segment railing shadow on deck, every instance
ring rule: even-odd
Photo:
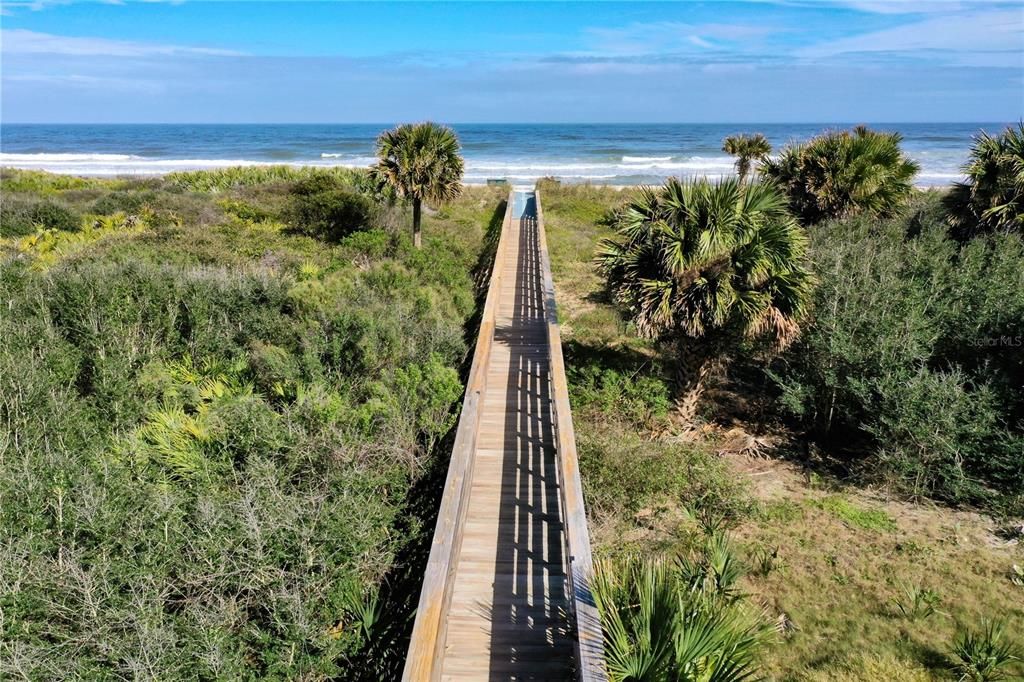
[[[498,538],[491,614],[490,680],[508,679],[511,671],[520,670],[524,679],[532,667],[542,662],[546,676],[568,679],[572,672],[572,650],[566,647],[569,635],[569,614],[565,612],[566,584],[562,538],[563,530],[551,402],[547,343],[535,207],[531,197],[519,222],[519,245],[513,315],[509,323],[495,328],[495,343],[509,346],[510,368],[505,394],[506,410],[504,434],[501,490],[515,490],[514,498],[502,496],[499,505]],[[515,637],[508,636],[507,628],[515,626]]]

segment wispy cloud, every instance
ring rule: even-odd
[[[879,14],[919,14],[939,12],[945,13],[958,11],[964,7],[965,3],[958,0],[838,0],[835,4],[864,12]]]
[[[1021,67],[1024,54],[1024,13],[1017,9],[997,9],[931,17],[912,23],[835,40],[806,47],[796,51],[794,56],[811,60],[835,58],[848,58],[855,55],[926,58],[930,60],[969,66]]]
[[[162,56],[240,56],[245,54],[237,51],[215,48],[159,44],[101,38],[62,36],[22,29],[2,29],[0,33],[0,43],[5,54],[41,54],[76,56],[103,56],[136,58]]]
[[[820,8],[825,7],[850,9],[865,13],[890,15],[919,14],[958,11],[968,6],[990,5],[998,3],[1007,4],[1002,0],[861,0],[747,0],[756,3],[799,8]]]
[[[75,0],[0,0],[0,15],[11,15],[17,10],[38,11],[52,7],[72,4]],[[133,2],[144,4],[166,3],[175,5],[183,4],[186,0],[97,0],[100,4],[115,5],[124,5]]]
[[[720,23],[693,24],[673,21],[633,23],[619,27],[586,29],[584,39],[589,43],[593,52],[605,55],[631,55],[680,50],[690,47],[704,48],[725,47],[741,42],[753,41],[776,32],[778,29],[764,25]]]
[[[133,92],[149,94],[155,94],[163,92],[167,89],[158,81],[135,78],[124,78],[78,74],[17,74],[5,77],[6,81],[18,83],[38,83],[48,85],[66,86],[74,88],[84,88],[90,90],[100,88],[104,90]]]

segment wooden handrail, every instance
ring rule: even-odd
[[[593,563],[577,455],[574,429],[572,420],[553,282],[539,190],[534,190],[535,199],[550,365],[551,386],[564,527],[564,533],[571,601],[576,630],[575,650],[577,667],[577,679],[583,682],[595,682],[607,680],[601,623],[591,589]]]
[[[446,633],[446,613],[451,600],[453,578],[461,546],[465,515],[467,511],[483,395],[486,387],[486,377],[494,336],[496,312],[500,294],[504,259],[508,250],[507,237],[513,214],[514,192],[510,191],[481,319],[477,342],[472,362],[437,521],[435,528],[403,674],[404,682],[420,682],[439,679]]]

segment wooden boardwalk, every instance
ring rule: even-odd
[[[600,651],[600,632],[585,580],[590,568],[590,554],[575,459],[575,447],[569,411],[547,254],[536,194],[519,192],[510,197],[467,392],[405,671],[405,680],[533,680],[604,679],[594,666]]]

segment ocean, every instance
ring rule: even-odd
[[[174,171],[242,165],[277,164],[361,167],[373,162],[375,136],[391,124],[166,124],[100,125],[0,124],[0,166],[48,170],[54,172],[97,176],[161,174]],[[524,186],[543,176],[554,176],[564,181],[614,185],[658,183],[670,176],[721,176],[733,173],[733,159],[720,150],[723,137],[740,132],[762,132],[777,149],[786,143],[804,140],[828,129],[849,128],[850,124],[454,124],[466,161],[465,182],[478,185],[499,177]],[[982,128],[992,133],[1001,131],[1007,123],[893,123],[871,125],[876,129],[900,131],[905,151],[922,166],[916,182],[923,186],[945,185],[959,179],[973,136]]]

